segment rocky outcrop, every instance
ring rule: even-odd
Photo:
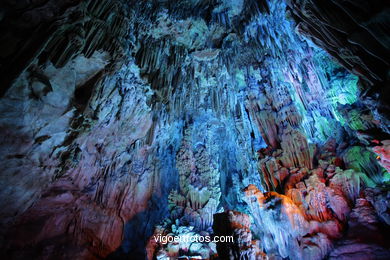
[[[329,255],[329,259],[360,259],[364,258],[381,259],[385,259],[389,257],[390,252],[387,245],[388,241],[384,236],[383,230],[380,230],[380,224],[375,213],[375,211],[370,203],[364,198],[358,198],[355,207],[352,211],[348,223],[348,232],[336,245]]]
[[[78,124],[68,119],[75,128],[71,133],[55,129],[48,123],[47,138],[31,146],[36,149],[45,147],[50,154],[32,152],[35,156],[39,155],[48,158],[52,157],[52,171],[45,171],[41,179],[31,176],[31,180],[20,182],[20,188],[13,193],[14,200],[6,206],[16,208],[21,216],[6,235],[5,244],[10,257],[26,257],[30,254],[40,254],[36,247],[43,248],[47,257],[60,254],[56,256],[65,259],[76,257],[81,258],[96,256],[106,256],[120,246],[126,221],[148,207],[147,201],[153,196],[159,196],[155,187],[159,185],[161,176],[154,174],[156,170],[151,165],[151,152],[154,148],[147,145],[145,141],[147,134],[153,123],[151,115],[144,96],[136,94],[147,90],[147,86],[138,77],[134,66],[130,65],[120,72],[124,76],[122,85],[118,86],[117,81],[108,79],[100,84],[105,87],[103,91],[96,91]],[[24,213],[19,205],[30,205],[35,204]],[[17,174],[24,178],[24,171],[16,171],[13,176],[20,179]],[[28,247],[35,244],[34,249],[20,251],[19,249]],[[58,246],[68,248],[65,254]],[[34,164],[30,167],[49,167]],[[27,192],[35,196],[24,197]],[[25,239],[20,240],[22,233]],[[137,108],[130,104],[138,104]],[[108,98],[98,98],[102,95]],[[12,182],[9,177],[6,182]],[[61,87],[53,84],[54,88]],[[12,208],[7,211],[13,213]],[[59,126],[56,120],[55,126]],[[25,158],[14,158],[20,160]],[[51,151],[48,147],[53,147]]]
[[[364,187],[376,185],[365,175],[351,170],[343,170],[328,162],[336,160],[329,158],[330,144],[327,144],[328,152],[321,155],[320,167],[310,170],[306,168],[296,169],[283,169],[285,178],[284,188],[280,189],[283,193],[271,192],[262,193],[255,185],[249,185],[245,190],[246,200],[250,208],[255,224],[254,232],[258,236],[268,256],[275,255],[285,258],[300,259],[322,259],[327,256],[338,258],[359,257],[363,255],[375,255],[374,251],[378,249],[376,258],[389,257],[389,253],[383,246],[385,242],[380,239],[371,240],[367,238],[366,242],[353,238],[344,238],[344,231],[353,232],[355,226],[364,225],[355,223],[354,221],[371,221],[369,220],[353,220],[358,216],[364,219],[364,214],[368,214],[367,218],[375,219],[382,214],[386,218],[386,205],[377,205],[382,208],[374,210],[375,202],[369,203],[361,191]],[[379,198],[379,194],[373,195],[372,188],[366,188],[370,198],[378,198],[377,202],[386,200]],[[376,226],[380,224],[375,220]]]
[[[40,72],[41,78],[47,79],[46,84],[38,78],[34,77],[32,72],[27,72],[22,75],[2,100],[0,109],[3,116],[1,120],[2,138],[1,147],[2,164],[8,169],[2,173],[1,180],[2,187],[8,187],[1,190],[1,194],[4,198],[1,203],[2,211],[1,225],[7,225],[14,217],[19,215],[33,204],[50,182],[62,173],[57,167],[68,157],[75,161],[79,160],[81,154],[78,154],[79,148],[74,147],[66,156],[65,147],[70,146],[69,142],[76,133],[77,129],[72,132],[71,127],[83,127],[78,121],[83,121],[81,114],[80,107],[73,103],[74,95],[78,88],[101,73],[109,63],[109,54],[97,52],[89,60],[82,55],[62,68],[55,68],[51,63]],[[80,70],[85,65],[90,65]]]

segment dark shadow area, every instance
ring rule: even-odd
[[[165,204],[161,202],[161,198],[154,195],[149,202],[148,208],[144,211],[136,215],[125,225],[124,230],[124,236],[122,244],[116,251],[109,255],[106,259],[109,260],[133,259],[136,260],[147,259],[146,247],[148,240],[153,234],[155,225],[165,218],[167,214]]]

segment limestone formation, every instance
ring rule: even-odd
[[[291,0],[177,0],[100,0],[5,0],[0,3],[0,166],[0,255],[10,259],[215,259],[386,259],[390,257],[388,232],[389,224],[390,143],[388,94],[389,73],[389,1]],[[233,236],[235,240],[226,244],[213,241],[193,242],[165,242],[155,237],[215,237],[221,235]]]

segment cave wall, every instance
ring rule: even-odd
[[[108,0],[104,1],[7,1],[2,4],[1,68],[2,96],[0,106],[2,139],[0,145],[3,173],[1,177],[1,248],[10,259],[91,259],[131,257],[139,258],[195,256],[207,259],[220,253],[215,244],[186,245],[160,244],[151,239],[152,235],[206,235],[218,231],[218,225],[229,225],[239,244],[222,249],[236,257],[289,257],[293,259],[317,259],[369,255],[386,258],[388,241],[385,235],[389,221],[386,189],[389,179],[385,90],[387,67],[385,38],[379,37],[377,42],[357,43],[350,40],[344,32],[357,27],[359,15],[353,21],[332,5],[313,2],[287,1],[131,1]],[[384,16],[375,4],[363,19],[373,22]],[[379,236],[363,237],[355,231],[364,226]],[[361,29],[356,37],[363,40],[366,31]],[[372,34],[384,35],[380,26]],[[219,224],[217,214],[227,214]],[[337,20],[329,10],[338,10]],[[355,58],[346,55],[342,50],[352,52]]]
[[[335,0],[326,2],[320,1],[287,1],[292,15],[297,23],[297,30],[302,34],[309,38],[317,45],[321,47],[334,57],[347,69],[361,78],[361,99],[366,106],[373,111],[376,119],[382,122],[379,126],[384,131],[388,133],[389,108],[386,99],[389,94],[388,90],[389,78],[389,37],[387,32],[390,19],[389,12],[389,4],[383,1],[339,1]]]
[[[78,258],[106,256],[121,244],[123,228],[127,220],[149,207],[148,200],[153,197],[162,197],[173,183],[168,182],[171,176],[161,176],[155,172],[154,164],[159,162],[149,157],[152,150],[148,140],[153,137],[149,130],[155,126],[151,109],[147,103],[151,95],[149,85],[142,79],[134,60],[120,58],[125,56],[129,58],[129,42],[125,41],[130,29],[124,4],[119,1],[89,2],[65,1],[58,4],[52,1],[42,1],[36,4],[7,2],[2,22],[3,29],[9,26],[8,33],[3,35],[2,43],[15,49],[3,49],[2,62],[2,80],[7,81],[19,74],[3,97],[1,106],[2,116],[2,163],[7,170],[1,175],[2,217],[2,249],[7,246],[10,258],[43,257]],[[39,42],[31,43],[35,36],[39,38]],[[20,21],[25,16],[33,21]],[[163,204],[159,213],[164,214]]]

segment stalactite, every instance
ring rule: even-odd
[[[160,259],[177,258],[212,259],[216,258],[259,259],[314,259],[346,257],[345,248],[353,248],[358,258],[366,253],[387,258],[386,241],[368,241],[356,235],[355,227],[364,228],[365,224],[380,234],[378,226],[390,223],[387,187],[390,179],[387,171],[389,167],[387,110],[385,85],[388,66],[385,35],[387,19],[377,0],[372,5],[357,1],[327,1],[213,0],[154,1],[150,0],[65,1],[44,0],[40,1],[5,1],[0,10],[0,27],[4,33],[0,38],[0,71],[4,97],[0,101],[1,158],[0,195],[0,240],[7,258],[31,258],[31,252],[39,252],[39,258],[137,258]],[[231,244],[157,241],[153,236],[215,236],[223,225],[236,240]]]
[[[282,162],[284,166],[289,167],[294,166],[296,167],[300,166],[304,166],[311,169],[313,164],[313,155],[311,150],[308,145],[306,137],[300,132],[298,130],[286,128],[283,132],[281,146],[283,153]]]

